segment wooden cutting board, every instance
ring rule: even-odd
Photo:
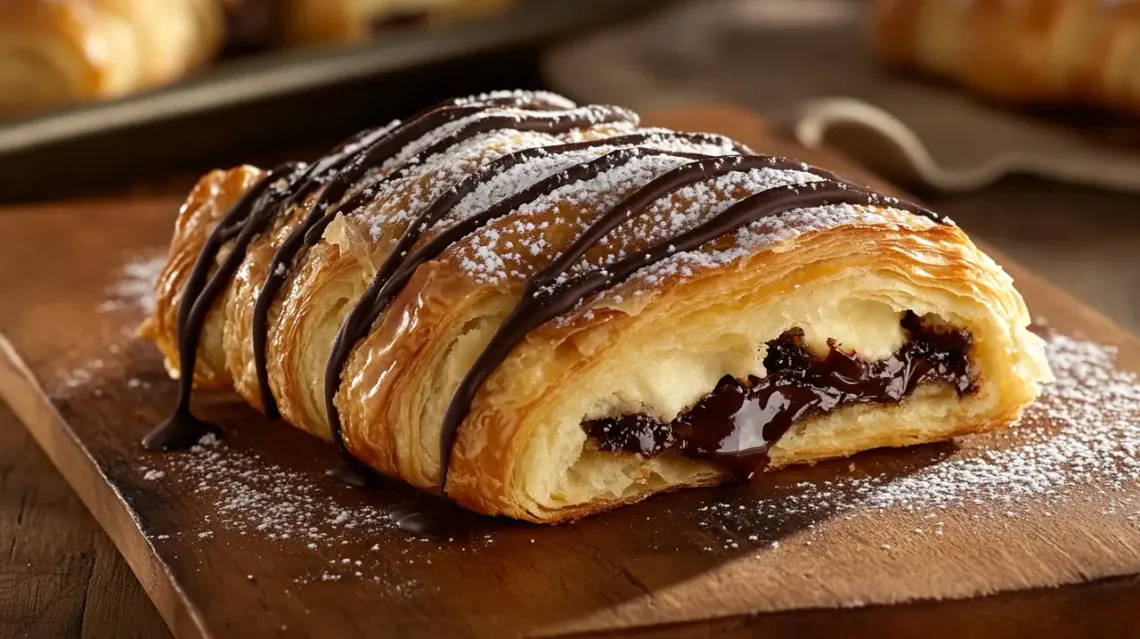
[[[137,441],[174,405],[175,391],[154,348],[131,337],[147,303],[146,282],[161,260],[179,201],[174,198],[89,201],[0,212],[0,395],[7,400],[123,553],[174,632],[180,636],[516,636],[598,634],[718,635],[753,632],[769,612],[966,597],[1140,573],[1140,517],[1137,408],[1140,391],[1125,371],[1140,371],[1140,341],[1005,259],[1035,315],[1045,318],[1061,381],[1057,391],[1014,431],[904,450],[871,452],[846,460],[769,475],[751,484],[665,496],[570,525],[550,527],[487,519],[473,521],[467,534],[452,543],[417,542],[396,532],[384,512],[413,498],[410,490],[392,486],[364,493],[335,484],[322,476],[337,460],[332,448],[284,425],[268,424],[249,408],[209,400],[199,409],[224,425],[224,441],[191,452],[165,455],[143,451]],[[897,626],[847,625],[843,613],[817,627],[863,636],[904,635],[920,626],[928,636],[961,636],[961,629],[992,620],[983,599],[948,616],[920,610]],[[772,147],[759,122],[729,107],[659,115],[656,122],[729,132],[763,149]]]

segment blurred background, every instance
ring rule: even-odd
[[[956,218],[964,226],[1130,326],[1138,314],[1137,217],[1140,193],[1140,0],[1034,0],[1022,2],[963,0],[0,0],[0,202],[14,204],[83,196],[152,193],[180,196],[203,170],[245,162],[268,164],[285,157],[310,158],[348,134],[410,113],[446,97],[504,88],[548,88],[582,102],[618,103],[649,113],[729,103],[759,114],[772,136],[845,155]],[[692,127],[714,126],[707,116],[694,118]]]
[[[0,202],[39,199],[123,184],[323,144],[450,96],[500,88],[552,88],[580,101],[616,102],[645,111],[679,105],[729,101],[757,110],[782,133],[806,145],[835,147],[904,185],[958,193],[982,187],[1010,174],[1027,174],[1119,190],[1140,191],[1140,130],[1134,123],[1140,99],[1140,3],[1045,0],[1013,3],[976,0],[238,0],[0,0]]]
[[[495,89],[547,88],[581,102],[619,103],[691,128],[724,128],[727,120],[750,122],[781,150],[807,146],[846,156],[953,218],[988,249],[1021,262],[1135,333],[1140,323],[1140,0],[0,0],[0,214],[20,221],[59,213],[70,225],[77,210],[98,226],[100,209],[139,202],[169,216],[203,171],[247,162],[268,166],[284,158],[310,159],[353,132],[405,116],[441,99]],[[28,636],[80,636],[134,636],[166,636],[165,626],[118,554],[6,408],[0,407],[0,452],[8,451],[0,531],[25,517],[25,504],[49,503],[53,519],[28,521],[73,522],[81,533],[37,535],[39,555],[5,565],[0,582],[33,584],[7,592],[35,594],[2,614],[46,631]],[[1036,618],[1042,607],[1017,607],[1014,596],[992,600],[1010,617]],[[60,557],[85,557],[86,576],[65,574],[56,568]],[[113,618],[92,617],[87,593],[113,601]],[[1099,589],[1104,600],[1134,601],[1135,589]],[[0,310],[7,303],[0,273]]]

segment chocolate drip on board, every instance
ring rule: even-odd
[[[282,243],[271,260],[264,283],[255,303],[252,330],[254,362],[264,412],[269,419],[278,419],[279,413],[268,378],[266,345],[270,310],[287,278],[288,271],[299,253],[319,240],[325,228],[337,215],[365,202],[381,183],[399,178],[407,168],[480,134],[505,128],[560,133],[597,124],[623,122],[636,123],[637,115],[622,108],[597,105],[570,110],[512,114],[493,114],[485,118],[476,119],[414,155],[378,183],[344,202],[340,202],[369,170],[378,168],[414,141],[450,122],[486,111],[484,106],[450,106],[431,111],[393,130],[369,146],[343,161],[315,201],[309,207],[304,218]]]
[[[244,193],[209,233],[183,289],[179,305],[177,329],[180,374],[179,397],[171,415],[148,434],[143,441],[144,448],[155,450],[168,450],[189,447],[205,434],[217,431],[216,426],[193,417],[190,407],[198,345],[206,317],[214,302],[239,267],[253,238],[264,231],[277,216],[300,203],[355,158],[404,126],[396,122],[386,126],[365,130],[351,137],[321,159],[311,164],[289,163],[270,171]],[[495,94],[451,100],[424,110],[408,122],[417,122],[434,113],[446,112],[445,118],[458,118],[492,107],[513,107],[547,111],[573,107],[572,103],[552,94],[540,93]],[[232,239],[233,243],[227,256],[211,276],[211,270],[222,248]],[[263,402],[273,397],[263,389]]]
[[[440,437],[441,468],[438,495],[445,495],[449,461],[458,432],[479,387],[529,331],[578,306],[583,300],[678,252],[690,251],[764,217],[778,216],[793,210],[838,204],[889,206],[943,222],[936,214],[911,204],[879,196],[806,164],[765,156],[743,155],[722,156],[631,146],[665,140],[724,143],[721,137],[654,131],[563,145],[527,149],[500,157],[464,179],[429,205],[409,224],[363,296],[348,314],[338,333],[326,369],[325,400],[333,437],[348,466],[338,473],[344,481],[360,484],[374,472],[350,454],[345,444],[335,400],[346,361],[392,299],[404,288],[416,268],[483,226],[567,184],[586,180],[641,156],[666,155],[694,160],[658,177],[600,215],[565,252],[527,281],[524,293],[458,387],[448,407]],[[250,241],[282,213],[290,213],[310,199],[302,219],[276,251],[255,304],[253,328],[255,366],[265,414],[277,418],[277,407],[268,383],[265,351],[269,312],[298,253],[319,240],[329,222],[368,203],[385,183],[407,174],[410,168],[477,135],[499,129],[562,132],[608,122],[637,122],[636,114],[614,107],[577,107],[545,94],[497,94],[447,102],[419,113],[408,121],[362,132],[314,164],[281,166],[249,190],[212,231],[185,286],[179,312],[178,335],[182,379],[178,406],[170,419],[147,436],[146,446],[163,449],[192,444],[211,426],[195,419],[188,410],[196,352],[206,314],[244,258]],[[693,229],[624,258],[602,270],[573,275],[570,268],[619,225],[680,188],[730,173],[765,168],[811,172],[824,181],[771,188],[743,199]],[[528,160],[604,145],[618,147],[598,158],[560,171],[448,227],[415,249],[422,235],[442,220],[481,184]],[[540,113],[498,114],[476,117],[416,152],[374,183],[362,187],[360,183],[417,140],[450,123],[495,107],[516,107]],[[399,526],[412,534],[438,536],[440,523],[450,516],[401,516]],[[233,240],[231,251],[209,278],[220,250]],[[449,507],[427,509],[436,515],[454,510]]]
[[[144,447],[153,450],[168,450],[190,447],[203,436],[216,430],[215,426],[199,420],[191,413],[190,403],[200,335],[207,315],[219,293],[223,290],[243,260],[250,241],[270,220],[276,205],[284,199],[286,189],[275,188],[275,183],[282,179],[288,184],[295,182],[307,168],[303,164],[293,163],[273,169],[245,192],[216,225],[207,237],[183,289],[178,313],[179,393],[176,407],[169,417],[150,432],[143,440]],[[221,249],[229,240],[234,240],[230,251],[211,277],[210,272]]]

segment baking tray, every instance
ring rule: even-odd
[[[226,60],[205,73],[164,89],[0,123],[0,202],[56,198],[97,188],[115,188],[149,178],[257,157],[264,150],[320,144],[367,126],[379,124],[445,97],[499,88],[538,88],[541,84],[535,60],[537,51],[552,41],[601,24],[608,24],[666,4],[657,0],[531,0],[500,16],[389,35],[367,44],[280,51]]]

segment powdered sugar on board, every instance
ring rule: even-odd
[[[1133,498],[1131,488],[1140,482],[1140,382],[1133,373],[1115,369],[1115,349],[1055,333],[1046,336],[1048,356],[1058,380],[1010,431],[958,439],[954,449],[908,473],[865,473],[863,456],[851,458],[849,472],[838,471],[809,482],[788,482],[762,493],[721,490],[703,491],[696,512],[680,513],[665,499],[654,512],[677,516],[704,530],[713,542],[705,550],[750,548],[753,552],[777,552],[797,544],[827,544],[829,539],[820,530],[889,511],[906,513],[914,525],[884,531],[866,540],[868,552],[892,553],[906,543],[967,542],[979,520],[1014,522],[1031,518],[1037,527],[1076,501],[1094,498],[1100,506],[1100,516],[1140,524],[1140,499]],[[390,583],[390,567],[411,544],[433,543],[413,540],[396,533],[386,510],[367,499],[351,504],[327,497],[322,477],[279,465],[267,457],[210,437],[189,452],[148,458],[135,469],[150,487],[173,481],[206,496],[214,510],[198,527],[174,533],[205,544],[221,529],[268,539],[298,552],[313,554],[312,571],[293,578],[298,583],[359,579],[369,579],[398,589],[422,586]],[[453,542],[462,546],[496,544],[506,532],[492,529],[490,533]],[[788,519],[815,521],[792,537],[785,536]],[[976,523],[955,527],[945,523],[964,518]],[[655,514],[644,525],[657,526]],[[535,526],[534,536],[547,529]],[[780,472],[770,478],[780,484]]]
[[[96,305],[96,311],[102,315],[114,313],[123,314],[132,318],[118,327],[116,336],[108,336],[105,356],[76,363],[65,359],[60,359],[57,380],[61,386],[61,390],[72,391],[88,387],[94,396],[101,397],[105,391],[98,382],[99,378],[107,375],[112,360],[123,360],[124,352],[134,341],[135,328],[142,317],[151,314],[155,307],[155,284],[166,261],[165,250],[155,249],[133,255],[114,272],[114,280],[104,288],[103,299]],[[128,389],[149,389],[152,383],[138,377],[130,377],[127,381]],[[119,322],[121,317],[108,318],[108,322]]]
[[[119,270],[115,282],[106,289],[107,299],[98,306],[99,312],[106,312],[127,307],[135,307],[147,314],[153,312],[155,304],[155,284],[166,261],[166,254],[149,254],[136,257],[123,265]]]

